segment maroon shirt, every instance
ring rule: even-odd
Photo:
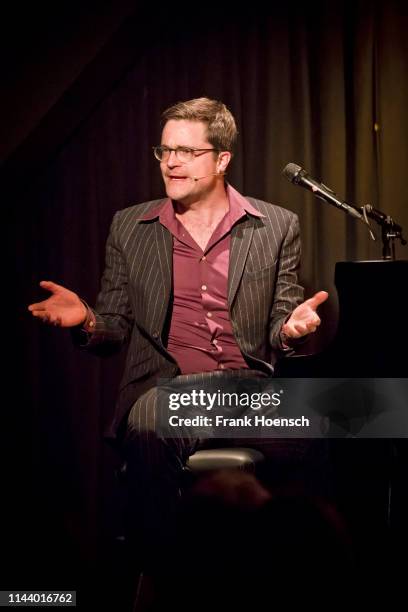
[[[214,231],[204,251],[197,244],[183,225],[176,217],[172,202],[169,198],[160,208],[159,217],[161,224],[169,230],[173,236],[173,284],[174,300],[167,347],[168,352],[175,358],[183,374],[226,369],[242,369],[248,366],[234,338],[230,321],[227,301],[228,291],[228,276],[231,230],[235,223],[249,212],[258,217],[264,216],[228,184],[227,191],[230,206],[228,211]],[[158,216],[157,208],[143,217],[143,219],[152,219]]]

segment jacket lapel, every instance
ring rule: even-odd
[[[250,218],[249,218],[233,227],[231,234],[230,256],[228,278],[228,305],[231,310],[244,269],[249,250],[252,240],[254,228],[254,221]]]
[[[172,259],[173,241],[171,233],[159,223],[154,223],[156,247],[156,259],[159,270],[159,276],[158,274],[159,283],[155,290],[157,290],[158,308],[156,321],[159,328],[163,327],[168,307],[170,297],[172,282]]]

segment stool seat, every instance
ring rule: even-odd
[[[199,473],[216,470],[233,468],[255,473],[257,465],[264,460],[264,456],[260,451],[250,448],[242,448],[239,447],[235,448],[204,449],[197,451],[189,457],[186,465],[187,469],[195,473]]]

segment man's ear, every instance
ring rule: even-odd
[[[232,153],[228,151],[224,151],[219,153],[217,164],[217,171],[221,174],[225,173],[232,157]]]

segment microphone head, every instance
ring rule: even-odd
[[[294,163],[288,163],[282,172],[283,174],[287,179],[288,180],[293,183],[297,183],[300,177],[300,173],[302,172],[302,167]]]

